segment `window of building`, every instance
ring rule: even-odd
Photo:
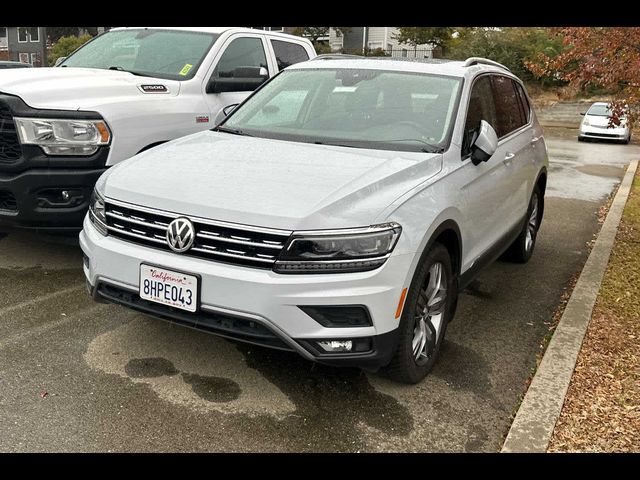
[[[270,40],[275,53],[279,70],[286,68],[291,65],[309,60],[309,55],[302,45],[285,41],[275,40]]]
[[[22,64],[23,63],[29,64],[29,53],[19,53],[19,60]]]
[[[36,42],[40,42],[39,35],[39,27],[17,27],[18,35],[18,43]]]
[[[6,38],[7,36],[7,27],[0,27],[0,38]]]
[[[31,53],[30,55],[31,65],[35,67],[37,67],[41,66],[40,55],[37,53]]]

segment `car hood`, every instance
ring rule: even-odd
[[[78,68],[59,68],[40,68],[3,70],[0,74],[0,92],[18,96],[32,108],[75,110],[93,109],[103,104],[127,98],[135,99],[154,95],[158,96],[177,95],[180,87],[180,82],[149,77],[136,76],[127,72],[98,69]],[[169,93],[145,93],[138,87],[142,85],[164,85]]]
[[[585,117],[588,121],[590,126],[605,127],[609,127],[609,118],[610,117],[606,116],[586,115]],[[613,128],[625,128],[627,122],[623,121],[620,126]]]
[[[369,150],[244,137],[208,131],[189,136],[152,149],[115,166],[101,178],[98,187],[108,198],[182,214],[250,225],[296,230],[366,226],[372,224],[386,207],[409,190],[437,174],[442,168],[442,154]]]

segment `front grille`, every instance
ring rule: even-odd
[[[187,217],[193,222],[196,232],[196,237],[193,247],[182,255],[204,258],[213,261],[258,268],[271,269],[290,235],[290,231],[277,230]],[[130,206],[113,202],[106,202],[107,227],[110,235],[134,243],[171,251],[166,241],[166,234],[169,223],[182,215]]]
[[[590,136],[598,137],[615,138],[620,138],[620,135],[603,133],[594,133],[588,132],[583,135]]]
[[[17,204],[15,196],[11,192],[3,190],[0,190],[0,210],[11,211],[17,211]]]
[[[201,311],[196,313],[192,313],[144,300],[136,293],[111,285],[100,283],[97,287],[96,294],[104,299],[165,320],[201,330],[227,338],[283,350],[293,350],[281,338],[264,325],[249,319],[218,313]]]
[[[7,106],[0,102],[0,164],[7,164],[14,163],[20,159],[22,152],[11,110]]]

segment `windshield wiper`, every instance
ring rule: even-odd
[[[370,144],[391,144],[401,142],[415,142],[422,145],[419,151],[426,153],[441,153],[445,150],[441,147],[433,145],[418,139],[395,139],[393,140],[340,140],[335,142],[315,141],[312,143],[319,145],[327,145],[351,148],[366,148]]]
[[[221,132],[235,135],[251,137],[253,136],[241,130],[237,129],[234,129],[220,126],[215,128],[214,127],[213,131]]]
[[[150,77],[153,76],[145,73],[133,71],[131,70],[127,70],[122,67],[118,66],[112,66],[107,68],[109,69],[107,70],[113,70],[125,72],[130,73],[137,76],[148,76]]]

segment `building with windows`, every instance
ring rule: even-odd
[[[387,55],[395,57],[420,58],[433,58],[438,56],[438,52],[432,45],[428,44],[413,46],[399,43],[394,37],[398,32],[398,27],[351,27],[348,32],[342,33],[331,27],[329,34],[329,41],[332,51],[343,51],[349,53],[353,53],[360,54],[366,51],[383,50]]]
[[[12,61],[17,61],[30,64],[36,67],[41,66],[47,66],[47,48],[46,27],[0,27],[0,59],[2,59],[2,52],[5,51],[5,59]]]

